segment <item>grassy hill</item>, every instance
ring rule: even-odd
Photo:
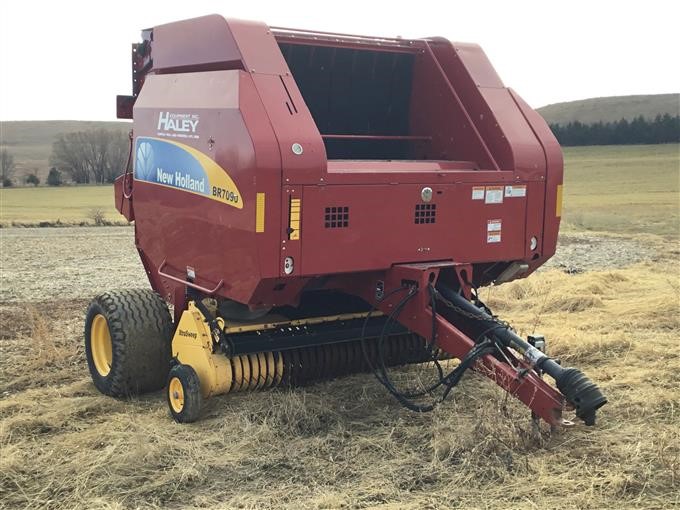
[[[564,149],[565,161],[563,230],[585,230],[614,232],[622,234],[632,234],[642,232],[653,233],[675,239],[680,235],[678,201],[680,169],[680,144],[660,144],[656,145],[570,147]],[[41,222],[69,224],[92,223],[93,210],[101,210],[106,221],[127,223],[114,209],[113,186],[67,186],[58,188],[41,187],[37,188],[0,189],[0,226],[23,225],[35,225]]]
[[[0,121],[0,149],[6,149],[13,155],[16,166],[15,181],[19,181],[24,175],[35,172],[41,179],[42,183],[46,179],[49,168],[49,158],[52,148],[52,144],[57,134],[101,128],[106,129],[119,129],[125,132],[129,130],[131,123],[125,122],[73,121],[67,120],[63,121]]]
[[[653,119],[656,115],[668,113],[673,116],[680,115],[680,94],[658,94],[656,95],[639,95],[604,97],[552,104],[539,108],[538,111],[548,123],[566,124],[575,121],[588,124],[600,121],[605,122],[613,122],[625,118],[629,120],[641,115],[648,119]]]
[[[15,181],[21,183],[25,175],[35,172],[44,183],[49,169],[49,158],[55,137],[60,133],[88,130],[97,128],[118,129],[127,132],[132,124],[128,122],[71,121],[0,121],[0,148],[9,150],[13,156],[16,164]],[[613,122],[624,118],[631,119],[640,115],[652,119],[658,114],[670,113],[672,115],[680,115],[680,94],[662,94],[658,95],[648,95],[595,98],[550,105],[537,109],[549,123],[566,123],[577,120],[584,123],[589,123],[601,120]]]

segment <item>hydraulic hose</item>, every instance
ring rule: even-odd
[[[439,307],[437,312],[456,324],[456,316],[465,318],[479,324],[479,328],[489,329],[489,335],[497,339],[503,346],[511,348],[518,352],[532,365],[539,368],[554,379],[559,390],[575,408],[577,416],[588,426],[595,424],[596,411],[608,401],[598,387],[579,370],[575,368],[564,368],[552,359],[513,332],[508,326],[500,327],[499,321],[444,284],[439,282],[436,287],[436,291],[453,306]]]

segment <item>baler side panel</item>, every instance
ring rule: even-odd
[[[279,274],[279,254],[281,246],[281,237],[280,232],[282,223],[281,208],[281,160],[279,148],[271,125],[252,78],[251,74],[241,73],[240,102],[242,115],[253,143],[255,158],[255,167],[254,174],[251,179],[255,186],[257,194],[262,194],[261,203],[263,218],[260,231],[256,228],[256,233],[258,257],[261,274],[263,278],[276,278]],[[256,208],[256,222],[258,213]],[[256,194],[256,207],[258,198]]]
[[[453,43],[437,38],[431,44],[432,50],[455,88],[484,140],[502,169],[513,169],[518,175],[518,180],[541,180],[545,174],[545,160],[543,149],[508,90],[502,83],[482,49],[476,44]]]
[[[183,280],[190,266],[196,274],[195,282],[204,287],[215,287],[220,281],[219,294],[247,303],[261,278],[255,232],[255,211],[256,201],[254,148],[240,111],[240,71],[216,71],[208,73],[186,73],[174,75],[152,75],[148,77],[134,108],[136,141],[147,139],[154,142],[151,146],[179,148],[178,154],[194,151],[218,165],[231,178],[238,190],[238,203],[231,204],[218,200],[212,181],[205,183],[207,193],[203,194],[157,182],[160,175],[170,175],[175,181],[189,170],[179,161],[155,153],[146,164],[145,179],[140,178],[140,153],[135,154],[134,204],[136,213],[136,236],[138,248],[146,261],[147,270],[153,273],[163,272]],[[188,135],[177,128],[169,128],[159,120],[170,115],[189,116],[197,122],[194,132]],[[150,284],[162,295],[172,300],[179,283],[163,276],[160,288],[154,275]]]
[[[429,54],[421,54],[416,60],[414,66],[411,104],[410,111],[410,130],[413,134],[429,136],[432,140],[427,144],[422,146],[422,153],[416,153],[417,159],[430,159],[474,161],[479,168],[487,170],[496,170],[494,163],[484,151],[466,116],[465,109],[456,101],[448,79],[441,71]]]
[[[533,267],[538,267],[555,254],[561,218],[561,195],[559,191],[563,184],[564,165],[562,152],[558,142],[544,119],[535,111],[514,91],[510,89],[510,93],[544,149],[546,167],[545,190],[545,201],[543,219],[543,250],[542,257],[534,262]]]
[[[326,172],[327,162],[324,145],[315,123],[293,79],[289,76],[270,75],[254,73],[253,77],[257,90],[264,105],[279,145],[281,155],[282,175],[284,184],[313,183],[322,182]]]
[[[325,173],[326,155],[318,129],[294,81],[276,40],[269,27],[262,23],[239,20],[225,20],[242,56],[244,68],[251,74],[255,87],[263,104],[279,145],[283,177],[285,183],[295,182],[301,179],[310,178],[317,183],[321,173]],[[302,147],[302,152],[292,150],[295,143]]]
[[[488,204],[483,200],[472,200],[472,185],[433,185],[434,199],[427,205],[435,209],[424,209],[419,197],[422,186],[402,184],[398,186],[383,185],[365,186],[304,186],[304,193],[302,242],[303,254],[301,275],[348,273],[362,271],[384,270],[398,263],[438,260],[451,260],[461,263],[475,263],[522,259],[525,255],[525,197],[506,198],[502,203]],[[345,224],[344,214],[349,215]],[[504,190],[502,183],[497,188]]]
[[[243,60],[244,69],[248,72],[255,74],[289,75],[290,72],[279,50],[278,45],[269,27],[261,22],[231,19],[222,19],[226,24],[235,41]]]

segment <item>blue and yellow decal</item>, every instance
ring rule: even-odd
[[[137,137],[136,144],[134,175],[135,179],[195,193],[240,209],[243,209],[243,200],[235,184],[226,171],[207,155],[187,145],[173,141],[147,137]]]

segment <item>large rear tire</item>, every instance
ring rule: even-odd
[[[143,289],[128,290],[104,293],[93,300],[88,308],[85,323],[85,348],[88,365],[94,384],[100,392],[109,396],[122,397],[158,390],[164,387],[170,367],[172,330],[172,321],[166,304],[159,295],[151,290]]]

